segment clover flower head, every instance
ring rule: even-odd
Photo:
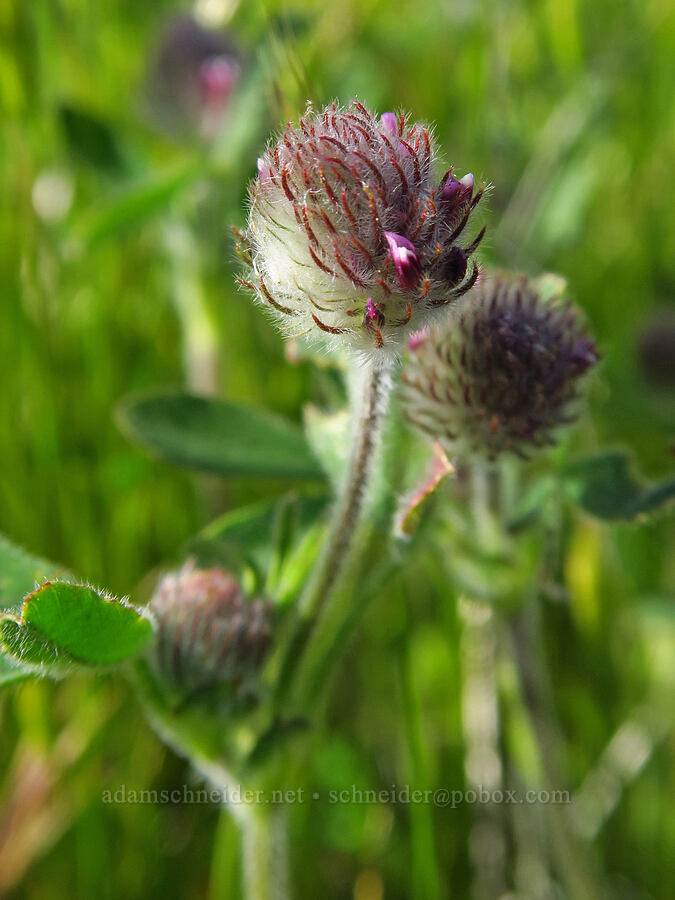
[[[188,691],[222,684],[237,690],[243,687],[260,669],[272,639],[272,607],[266,600],[248,598],[235,578],[222,568],[199,569],[189,560],[178,572],[168,574],[160,581],[150,602],[150,610],[157,624],[156,665],[162,678],[173,687]]]
[[[239,81],[241,68],[239,51],[233,41],[219,32],[205,29],[188,16],[178,16],[170,21],[162,34],[150,68],[148,90],[151,115],[166,129],[173,133],[211,140],[217,135],[222,125],[233,94]]]
[[[417,428],[459,456],[477,455],[493,459],[505,451],[527,458],[531,449],[554,443],[554,431],[576,418],[580,377],[598,361],[596,350],[574,307],[559,295],[543,300],[536,284],[524,276],[500,273],[484,279],[466,296],[456,317],[412,339],[409,364],[403,374],[402,402],[405,415]]]
[[[462,239],[483,190],[474,190],[472,174],[457,180],[450,169],[440,181],[434,177],[435,143],[428,127],[389,112],[378,118],[356,100],[345,109],[333,104],[318,113],[309,108],[296,125],[288,123],[279,139],[270,144],[258,163],[258,176],[250,187],[250,211],[247,228],[240,236],[238,250],[251,270],[240,282],[255,291],[288,336],[304,334],[334,339],[334,343],[383,358],[399,352],[409,334],[433,321],[475,283],[479,266],[471,259],[483,236],[484,228],[472,239]]]

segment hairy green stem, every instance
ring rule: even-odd
[[[491,797],[503,790],[503,771],[500,743],[500,717],[495,647],[496,635],[494,612],[488,603],[459,596],[458,612],[462,625],[460,640],[461,674],[461,699],[465,776],[470,787],[477,789],[486,789]],[[473,818],[468,844],[473,871],[473,897],[478,900],[503,896],[506,890],[506,857],[507,839],[502,808],[491,800],[479,805]]]
[[[209,877],[207,900],[223,900],[223,898],[234,897],[240,895],[240,875],[238,862],[240,854],[240,829],[227,807],[223,806],[220,813],[211,854],[211,867]]]
[[[501,727],[497,678],[495,616],[490,604],[477,598],[459,596],[458,613],[463,625],[460,640],[462,669],[461,684],[462,720],[466,779],[472,787],[486,787],[491,793],[503,788],[503,769],[500,748],[500,731]],[[474,818],[469,843],[474,878],[473,895],[476,900],[500,896],[505,892],[506,835],[503,817],[498,805],[489,802],[480,806]],[[491,506],[490,473],[482,463],[477,462],[470,468],[471,488],[471,511],[476,540],[483,552],[487,552],[496,543],[495,522]]]
[[[289,643],[277,681],[277,706],[285,699],[315,626],[333,595],[347,564],[362,512],[372,469],[372,464],[391,387],[391,373],[389,367],[370,362],[364,376],[355,416],[350,457],[342,488],[336,501],[327,537],[313,573],[299,604],[300,622]]]
[[[165,706],[147,669],[141,662],[133,669],[133,679],[150,723],[162,741],[180,756],[186,759],[224,797],[241,797],[243,802],[225,802],[225,807],[236,822],[241,833],[243,858],[243,900],[284,900],[288,896],[287,883],[285,824],[282,810],[269,808],[266,804],[246,801],[242,786],[220,758],[200,743],[189,723],[183,722]]]
[[[264,806],[255,807],[248,806],[241,825],[242,834],[244,897],[248,900],[284,900],[288,895],[286,863],[286,839],[285,818],[283,809]]]
[[[348,466],[342,489],[336,503],[329,533],[312,579],[305,594],[301,599],[301,614],[312,620],[317,620],[331,596],[344,568],[363,507],[372,467],[372,462],[391,385],[390,369],[370,363],[364,379],[362,395],[358,398],[353,435],[353,442]]]

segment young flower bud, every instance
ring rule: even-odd
[[[356,100],[345,110],[333,104],[317,114],[310,109],[297,125],[288,124],[278,141],[270,145],[258,164],[259,177],[251,184],[249,221],[238,248],[253,272],[240,282],[255,291],[288,335],[334,336],[337,342],[357,350],[391,354],[400,349],[408,335],[431,321],[473,285],[478,275],[478,265],[470,259],[483,237],[484,229],[465,245],[458,245],[483,191],[473,191],[473,175],[457,180],[449,173],[439,183],[434,179],[432,162],[435,150],[429,129],[388,112],[378,119]]]
[[[162,678],[176,689],[188,691],[224,685],[238,691],[258,672],[271,642],[272,632],[272,608],[266,600],[249,600],[234,576],[220,568],[199,570],[189,560],[178,572],[168,574],[160,581],[150,602],[150,609],[157,623],[156,665]]]
[[[574,421],[579,378],[598,361],[595,346],[587,334],[574,307],[558,297],[544,301],[533,283],[524,276],[499,273],[480,282],[464,301],[456,317],[411,342],[410,362],[403,375],[402,402],[406,417],[421,430],[459,456],[478,455],[493,459],[507,450],[527,459],[529,448],[552,444],[555,427]]]
[[[181,16],[171,21],[161,37],[150,71],[148,90],[152,116],[167,130],[185,136],[197,136],[207,139],[215,138],[222,124],[232,93],[239,79],[240,71],[238,52],[234,44],[218,32],[205,30],[189,17]]]

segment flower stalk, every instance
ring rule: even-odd
[[[285,816],[283,809],[260,805],[246,807],[241,822],[244,900],[285,900],[288,896],[288,889]]]
[[[507,623],[512,649],[512,659],[519,679],[521,699],[536,742],[547,790],[554,792],[560,791],[564,783],[560,770],[558,747],[561,743],[549,695],[550,685],[547,672],[539,651],[541,639],[535,624],[538,613],[535,605],[529,605],[510,616]],[[585,846],[575,835],[566,809],[550,803],[546,808],[554,867],[567,887],[570,897],[586,900],[599,900],[603,896]]]
[[[365,366],[360,396],[357,402],[353,432],[351,454],[341,490],[335,504],[327,536],[313,574],[299,603],[299,624],[289,643],[277,683],[277,700],[278,704],[287,696],[291,683],[315,626],[331,599],[350,558],[350,553],[364,506],[378,442],[392,384],[390,365],[369,360]]]
[[[391,387],[391,372],[389,366],[369,363],[364,373],[362,393],[356,410],[351,452],[347,471],[341,492],[336,503],[330,530],[312,582],[301,602],[301,614],[311,619],[317,619],[331,595],[349,555],[349,549],[357,528],[365,500],[374,458]]]
[[[285,828],[285,821],[282,809],[271,809],[263,803],[246,801],[246,790],[224,761],[196,736],[194,728],[166,707],[146,666],[139,663],[133,670],[133,678],[149,722],[161,740],[177,754],[188,761],[197,772],[225,798],[240,797],[242,802],[224,802],[225,807],[236,823],[241,835],[243,870],[243,900],[284,900],[288,897]]]
[[[561,792],[565,785],[560,749],[562,742],[554,708],[550,675],[543,653],[543,638],[540,627],[539,591],[535,587],[530,598],[524,598],[518,609],[501,616],[510,644],[510,658],[515,669],[519,688],[520,699],[536,745],[546,789],[552,792]],[[575,835],[567,809],[552,803],[545,806],[550,838],[553,867],[566,887],[570,897],[588,900],[600,900],[603,894],[586,845]],[[513,481],[519,471],[508,465],[508,459],[503,459],[495,472],[498,502],[494,515],[496,525],[506,537],[506,524],[510,515],[509,499],[514,493]],[[542,559],[547,560],[549,554],[544,553]]]

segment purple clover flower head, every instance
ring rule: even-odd
[[[187,692],[222,685],[238,692],[245,691],[260,669],[271,643],[273,619],[271,605],[265,600],[248,598],[235,578],[222,568],[199,569],[189,560],[178,572],[167,574],[158,584],[149,606],[157,627],[157,641],[153,651],[153,663],[161,679],[174,689]]]
[[[400,287],[405,291],[411,291],[416,287],[422,274],[416,250],[414,244],[404,236],[393,232],[385,231],[384,236],[389,246],[390,256],[396,271]]]
[[[407,419],[425,434],[459,456],[482,456],[492,460],[506,451],[527,458],[531,449],[553,444],[556,430],[576,418],[580,378],[598,361],[598,355],[576,309],[558,295],[544,301],[535,284],[523,276],[499,273],[483,279],[466,297],[455,319],[433,328],[428,339],[412,345],[409,364],[403,375],[402,404]]]
[[[310,335],[362,353],[384,356],[398,354],[411,334],[438,318],[474,284],[480,272],[474,256],[485,229],[468,239],[464,236],[483,191],[462,183],[464,204],[442,202],[446,181],[439,183],[433,171],[434,146],[428,127],[389,112],[378,118],[356,100],[344,109],[334,104],[317,113],[310,108],[297,124],[288,123],[281,136],[269,145],[259,164],[259,176],[250,187],[250,212],[246,231],[239,235],[238,250],[251,271],[239,282],[255,292],[288,336]]]
[[[160,35],[157,48],[151,61],[148,77],[148,105],[150,114],[164,129],[177,136],[212,140],[224,124],[230,101],[239,81],[241,65],[239,52],[234,42],[222,33],[205,29],[188,16],[180,16],[171,20]]]

